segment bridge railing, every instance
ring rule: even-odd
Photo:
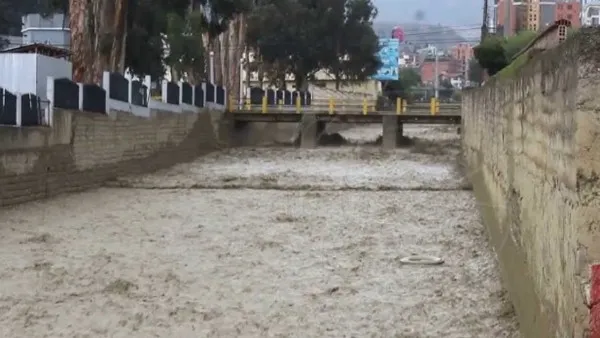
[[[460,103],[442,103],[438,100],[433,98],[428,102],[409,103],[405,100],[399,98],[393,103],[370,98],[348,98],[340,97],[318,98],[313,98],[308,104],[297,97],[293,105],[286,104],[281,100],[274,104],[270,103],[266,96],[263,96],[261,104],[252,103],[250,100],[240,100],[234,97],[230,98],[229,110],[233,112],[274,113],[280,113],[284,112],[295,113],[301,113],[312,112],[336,114],[400,114],[421,115],[425,114],[438,115],[459,115],[461,108]]]

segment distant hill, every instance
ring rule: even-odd
[[[399,26],[405,31],[405,40],[414,45],[418,46],[430,44],[435,45],[442,50],[453,46],[461,42],[467,42],[466,38],[459,34],[453,29],[449,27],[440,25],[434,25],[418,23],[403,23],[381,22],[374,22],[374,29],[378,36],[384,38],[391,37],[392,27]]]

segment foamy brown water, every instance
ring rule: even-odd
[[[496,265],[477,215],[474,198],[452,168],[457,149],[457,136],[453,130],[432,132],[430,128],[407,128],[407,132],[449,147],[434,156],[405,149],[385,152],[374,146],[311,149],[276,148],[227,150],[153,175],[120,180],[121,188],[106,188],[29,204],[0,212],[0,337],[457,337],[518,337],[510,307],[505,303]],[[398,260],[410,254],[427,254],[444,258],[444,266],[403,266]],[[353,128],[343,134],[350,139],[375,140],[381,128]]]

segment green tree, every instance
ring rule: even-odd
[[[248,12],[258,3],[263,0],[187,0],[191,10],[202,13],[200,25],[202,25],[210,39],[214,38],[227,30],[230,21],[240,14]],[[162,0],[167,2],[170,0]]]
[[[468,79],[466,79],[470,82],[479,83],[482,81],[483,72],[482,68],[478,62],[477,59],[474,58],[469,61],[469,70],[467,75]]]
[[[97,63],[93,68],[89,63],[84,71],[95,73],[91,78],[97,78],[102,70],[118,71],[122,69],[114,69],[116,63],[122,64],[124,68],[129,68],[134,74],[160,77],[164,75],[165,47],[166,38],[178,46],[174,49],[181,55],[176,67],[183,65],[196,67],[197,63],[204,59],[202,43],[198,37],[204,32],[212,38],[225,31],[230,20],[242,11],[247,10],[252,0],[99,0],[92,2],[82,2],[83,6],[75,6],[73,0],[24,0],[40,4],[32,10],[51,13],[56,12],[71,14],[71,33],[78,35],[71,40],[71,49],[86,54],[86,58],[79,58],[76,62]],[[170,29],[178,29],[169,24],[169,15],[180,17],[185,24],[185,36],[178,40],[172,34],[168,34]],[[122,55],[115,55],[114,45],[125,47]],[[111,62],[102,64],[101,58],[108,58]],[[190,43],[182,48],[182,41]],[[188,36],[193,27],[193,38]],[[171,59],[176,58],[171,54]],[[103,21],[98,20],[102,17]]]
[[[269,80],[277,82],[278,87],[285,88],[285,73],[295,74],[296,83],[299,88],[307,78],[319,68],[319,45],[323,41],[314,37],[322,34],[316,34],[319,30],[316,9],[321,2],[315,2],[313,6],[306,6],[306,0],[257,0],[256,5],[248,16],[247,42],[259,55],[261,65],[269,75]]]
[[[536,37],[536,32],[524,31],[516,35],[506,39],[498,36],[490,36],[477,46],[474,49],[475,58],[481,67],[487,70],[489,75],[494,75],[513,61],[511,60]]]
[[[506,39],[504,43],[504,51],[507,62],[511,63],[511,60],[537,36],[537,33],[532,31],[522,31],[517,34]]]
[[[487,38],[481,43],[474,48],[474,55],[481,67],[487,70],[489,75],[493,75],[505,67],[508,63],[505,55],[504,44],[504,39],[496,36],[492,36]]]
[[[421,78],[420,74],[418,70],[413,68],[401,68],[399,72],[399,80],[393,81],[388,81],[384,82],[383,91],[385,96],[394,102],[395,102],[398,97],[400,97],[409,101],[413,101],[413,89],[417,87],[421,82]]]
[[[197,11],[189,11],[184,18],[175,13],[170,13],[168,17],[168,25],[166,37],[166,41],[169,45],[168,54],[165,59],[165,63],[171,67],[171,74],[174,79],[184,79],[191,82],[196,82],[201,79],[205,78],[205,51],[203,46],[202,35],[205,32],[203,23],[201,13]]]
[[[287,74],[293,74],[298,90],[304,88],[307,80],[313,77],[315,72],[323,68],[327,69],[338,79],[361,80],[373,74],[379,66],[379,61],[376,55],[378,51],[378,40],[372,28],[372,22],[376,12],[370,0],[258,0],[248,19],[247,42],[254,50],[258,51],[264,67],[269,68],[267,72],[276,77],[280,86],[284,85],[283,77]]]
[[[455,89],[450,80],[450,79],[445,78],[440,80],[438,90],[439,98],[443,100],[447,100],[451,98],[453,95],[455,91]]]
[[[325,61],[323,65],[335,77],[337,90],[342,81],[364,81],[370,76],[376,73],[381,65],[377,55],[379,48],[378,38],[373,29],[373,21],[377,15],[377,11],[371,0],[337,0],[338,6],[332,8],[333,18],[341,18],[340,21],[328,20],[335,23],[327,29],[332,33],[328,36],[332,39],[330,48],[326,50],[329,54],[329,60]],[[345,13],[341,16],[335,13]]]

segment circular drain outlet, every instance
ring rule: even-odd
[[[433,256],[419,255],[413,255],[411,256],[405,257],[401,259],[400,258],[400,262],[404,264],[421,265],[440,265],[444,263],[444,260],[438,257]]]

